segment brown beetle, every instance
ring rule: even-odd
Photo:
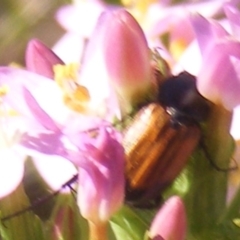
[[[147,202],[158,198],[161,192],[168,186],[169,186],[185,166],[189,158],[201,139],[202,131],[199,123],[207,119],[211,103],[200,95],[196,88],[196,78],[185,71],[177,76],[172,77],[168,79],[160,85],[156,103],[151,103],[140,110],[136,115],[133,120],[124,133],[124,146],[126,154],[126,201],[136,206],[143,206]]]

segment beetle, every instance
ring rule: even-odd
[[[157,200],[161,192],[168,187],[183,169],[192,153],[201,141],[202,131],[200,124],[208,119],[212,103],[206,99],[197,91],[196,84],[196,78],[187,72],[183,72],[176,76],[172,76],[159,84],[156,102],[146,105],[137,113],[132,122],[127,128],[124,133],[123,145],[125,149],[126,157],[126,168],[125,172],[126,178],[126,202],[134,206],[144,206],[149,200]]]

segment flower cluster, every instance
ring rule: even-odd
[[[57,17],[70,31],[55,48],[56,53],[60,49],[66,50],[65,44],[71,42],[74,52],[74,63],[69,63],[69,58],[62,59],[39,40],[34,39],[29,42],[26,52],[26,69],[19,69],[11,67],[0,67],[0,139],[1,145],[0,206],[4,209],[3,215],[9,214],[5,200],[8,196],[14,203],[14,194],[22,191],[25,157],[30,156],[46,181],[55,189],[60,188],[77,173],[76,206],[68,199],[64,204],[61,197],[55,206],[47,228],[52,239],[79,239],[88,236],[90,240],[109,239],[113,236],[107,231],[109,223],[117,239],[143,239],[144,234],[149,239],[177,240],[192,239],[209,239],[213,236],[226,236],[230,232],[227,228],[231,224],[231,237],[239,234],[239,229],[234,228],[239,218],[240,196],[238,192],[232,203],[227,208],[226,197],[228,179],[225,171],[216,171],[220,169],[228,169],[232,151],[233,141],[229,132],[233,109],[240,104],[240,77],[238,63],[240,58],[239,21],[240,14],[233,4],[225,4],[223,10],[220,6],[225,1],[213,1],[213,11],[203,16],[195,12],[196,5],[186,5],[185,11],[181,12],[182,6],[167,9],[162,15],[156,18],[153,9],[158,13],[164,9],[163,4],[152,3],[147,7],[142,3],[135,6],[125,2],[127,10],[119,7],[110,8],[101,1],[91,1],[74,6],[63,7],[58,13]],[[209,117],[205,123],[197,124],[189,118],[174,125],[171,118],[182,119],[185,112],[179,112],[173,107],[164,108],[158,103],[163,111],[163,118],[153,126],[152,133],[144,137],[144,141],[149,138],[149,143],[141,142],[141,137],[132,136],[134,146],[140,146],[137,153],[138,160],[146,146],[153,145],[151,153],[145,152],[146,159],[163,150],[166,161],[162,161],[165,176],[169,176],[168,171],[173,172],[177,169],[182,169],[182,165],[169,150],[182,154],[178,149],[179,139],[173,141],[173,135],[177,132],[186,146],[182,146],[181,150],[187,149],[192,143],[187,143],[186,139],[199,139],[200,145],[187,167],[172,185],[172,179],[165,179],[164,190],[168,187],[167,191],[159,192],[165,201],[159,210],[153,209],[155,216],[154,221],[144,211],[137,213],[127,205],[129,191],[137,200],[144,190],[141,185],[136,191],[129,189],[127,148],[124,144],[124,139],[129,126],[129,115],[138,112],[142,106],[157,100],[156,95],[166,81],[180,70],[188,70],[181,64],[189,58],[191,62],[195,59],[190,50],[192,41],[197,42],[201,54],[200,62],[195,73],[197,90],[211,107]],[[205,17],[220,12],[225,13],[228,23],[232,28],[232,33],[228,32],[219,22]],[[152,189],[144,194],[145,208],[153,202],[159,206],[161,202]],[[190,32],[187,36],[178,31],[179,25],[185,23]],[[76,35],[76,23],[87,20],[83,17],[90,19],[89,25],[81,24]],[[13,239],[8,229],[0,228],[0,234]],[[137,161],[132,164],[133,173],[143,163]],[[44,235],[37,218],[33,232],[37,229]],[[159,129],[166,117],[168,124],[161,133]],[[88,220],[89,234],[84,229],[84,219]],[[134,135],[144,133],[144,129],[134,129]],[[194,97],[191,92],[179,105]],[[139,121],[146,121],[144,116],[150,114],[147,109]],[[73,222],[79,223],[79,230],[74,231]],[[163,40],[168,34],[170,45],[166,45]],[[148,162],[142,169],[149,172],[150,166]],[[150,142],[156,131],[158,139],[154,142]],[[87,45],[82,47],[84,38],[89,38]],[[31,222],[33,216],[26,216],[27,221]],[[70,224],[68,230],[65,225],[65,221]],[[152,174],[153,179],[162,177]],[[162,133],[165,140],[159,141]],[[133,179],[133,184],[138,185],[137,180]],[[171,17],[176,14],[177,22]],[[136,172],[142,177],[143,171]],[[157,199],[147,199],[154,195]],[[78,15],[79,10],[86,14]],[[157,44],[158,48],[149,49]],[[157,141],[163,145],[157,146]],[[168,147],[170,142],[174,147]],[[161,159],[154,159],[161,163]]]

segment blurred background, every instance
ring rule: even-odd
[[[90,1],[88,0],[0,0],[0,65],[7,65],[13,62],[25,65],[24,64],[24,53],[28,41],[33,38],[38,38],[48,46],[52,47],[63,34],[66,31],[59,25],[55,19],[55,15],[58,8],[66,4],[71,4],[72,2],[83,1]],[[212,0],[140,0],[146,3],[154,2],[161,2],[162,4],[173,5],[179,3],[188,3],[207,2]],[[102,0],[102,2],[114,4],[120,4],[124,2],[126,4],[136,4],[139,0]]]
[[[24,54],[27,43],[29,39],[33,38],[37,38],[43,41],[47,45],[51,47],[64,32],[64,30],[62,29],[54,18],[57,9],[61,6],[65,4],[71,3],[71,0],[4,0],[0,0],[0,65],[8,65],[9,63],[16,62],[24,65]]]

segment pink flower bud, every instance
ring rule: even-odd
[[[152,239],[161,239],[161,238],[165,240],[184,240],[186,236],[186,217],[185,208],[183,203],[180,197],[176,196],[172,196],[174,197],[169,198],[166,202],[158,212],[153,221],[150,228],[149,237]]]
[[[85,152],[84,156],[79,157],[79,164],[78,197],[78,203],[82,216],[92,223],[97,224],[107,222],[111,216],[113,214],[122,206],[124,198],[124,150],[122,146],[117,140],[117,136],[113,129],[103,128],[99,130],[98,136],[94,139],[89,139],[89,143],[85,143]],[[81,165],[83,160],[85,160],[85,165]]]
[[[103,82],[111,83],[120,97],[125,103],[130,104],[134,101],[136,101],[146,93],[151,83],[151,75],[150,54],[145,37],[142,30],[134,18],[125,10],[121,9],[122,10],[109,11],[102,14],[95,29],[88,45],[83,63],[81,74],[81,81],[86,82],[94,78],[96,82]],[[101,84],[101,89],[105,88]]]
[[[132,90],[135,88],[145,84],[149,84],[151,75],[150,58],[150,53],[147,44],[146,39],[142,30],[135,19],[125,10],[120,10],[115,12],[107,13],[104,17],[108,24],[106,24],[106,30],[110,32],[111,34],[105,36],[104,47],[106,59],[106,65],[113,83],[120,87],[132,88]]]
[[[28,44],[26,51],[26,66],[27,70],[37,73],[48,78],[53,79],[54,77],[53,66],[57,64],[64,64],[62,60],[50,49],[37,39],[32,39]]]

